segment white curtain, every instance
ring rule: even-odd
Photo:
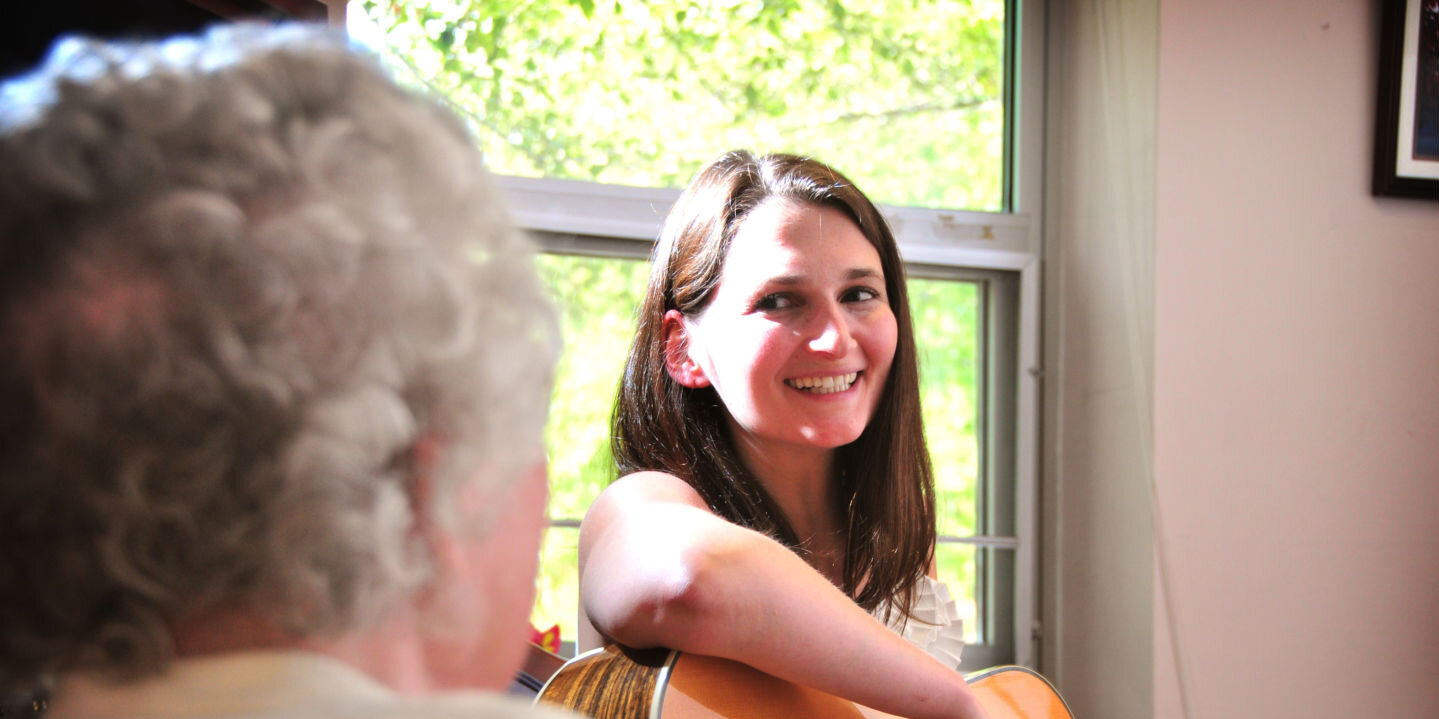
[[[1053,0],[1048,6],[1046,78],[1045,289],[1045,403],[1044,506],[1051,519],[1046,537],[1044,667],[1053,675],[1077,715],[1140,719],[1154,716],[1155,681],[1184,681],[1155,675],[1162,670],[1182,678],[1182,632],[1173,627],[1174,605],[1166,600],[1165,547],[1153,473],[1155,199],[1158,0]]]

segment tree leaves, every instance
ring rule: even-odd
[[[498,172],[647,186],[681,187],[708,160],[733,147],[810,154],[837,165],[880,202],[997,211],[1002,197],[1003,99],[1003,0],[898,0],[803,2],[796,0],[660,0],[602,5],[592,0],[535,0],[519,5],[503,0],[439,0],[393,3],[365,0],[361,9],[385,34],[393,52],[408,59],[415,82],[439,90],[470,115],[492,167]]]

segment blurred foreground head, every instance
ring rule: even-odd
[[[330,646],[411,623],[457,656],[476,648],[500,656],[495,676],[469,674],[477,684],[504,685],[527,630],[541,510],[530,500],[517,521],[510,501],[543,479],[541,434],[558,340],[554,317],[532,267],[531,247],[512,227],[464,127],[435,103],[399,88],[340,39],[314,28],[237,26],[163,43],[123,45],[63,40],[37,72],[6,84],[0,97],[0,394],[0,637],[0,682],[21,686],[44,674],[92,670],[123,679],[160,673],[175,655],[295,642]],[[498,559],[489,543],[497,524],[525,535],[504,540],[515,556]]]

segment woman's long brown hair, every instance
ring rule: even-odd
[[[880,402],[860,438],[836,450],[833,509],[847,524],[842,590],[868,611],[884,606],[909,609],[915,584],[930,566],[935,538],[933,475],[923,433],[916,350],[903,266],[891,231],[873,204],[845,177],[817,160],[782,154],[758,156],[738,150],[724,155],[703,169],[671,210],[653,255],[647,293],[639,309],[638,330],[629,353],[612,418],[612,448],[621,474],[654,469],[670,473],[690,484],[719,516],[774,537],[802,555],[808,554],[776,501],[738,457],[720,399],[712,387],[693,389],[680,386],[666,372],[663,316],[672,308],[692,317],[704,310],[713,296],[731,240],[749,213],[766,201],[778,199],[840,209],[855,222],[880,256],[890,305],[899,326],[896,351]]]

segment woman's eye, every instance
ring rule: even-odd
[[[875,289],[867,287],[857,287],[849,290],[845,293],[842,299],[847,302],[861,302],[878,299],[881,297],[880,293]]]
[[[759,310],[776,310],[787,309],[796,305],[793,298],[787,294],[779,293],[775,293],[760,298],[756,303],[755,307]]]

